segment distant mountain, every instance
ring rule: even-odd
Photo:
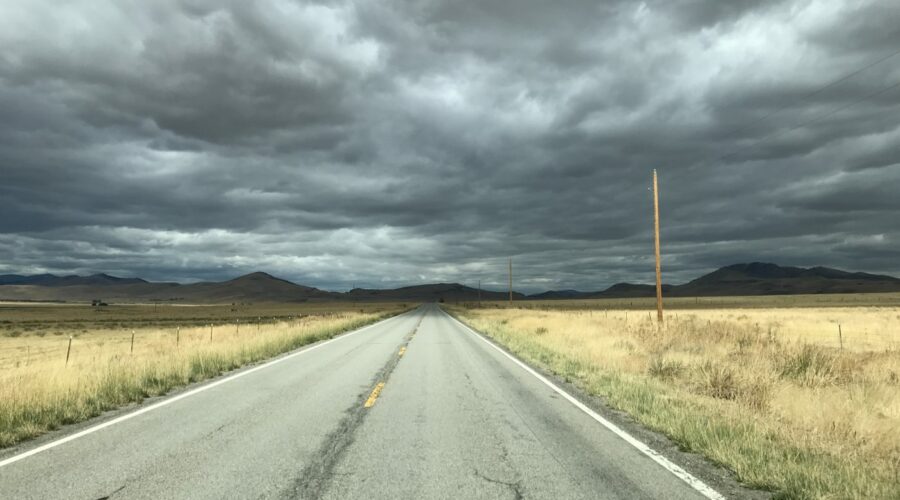
[[[13,274],[0,275],[0,300],[44,300],[82,302],[101,299],[111,302],[139,302],[162,301],[180,303],[278,302],[326,301],[333,300],[370,301],[456,302],[477,300],[498,301],[508,300],[508,292],[481,290],[456,283],[438,283],[379,290],[357,288],[345,293],[330,292],[293,283],[262,272],[256,272],[223,282],[208,282],[182,285],[177,283],[153,283],[137,278],[120,278],[104,274],[85,276],[60,276],[45,274],[29,276]],[[845,271],[822,267],[804,268],[779,266],[774,264],[754,262],[723,267],[682,285],[662,285],[665,296],[706,296],[892,292],[900,292],[900,279],[889,276]],[[655,285],[618,283],[602,291],[582,292],[575,290],[555,290],[527,296],[514,291],[514,300],[530,300],[655,297]]]
[[[794,267],[784,267],[769,263],[754,262],[745,264],[737,264],[724,267],[682,285],[674,287],[673,294],[683,296],[765,295],[788,294],[855,293],[900,291],[900,279],[890,276],[856,272],[849,272],[823,267],[804,268]]]
[[[476,301],[480,297],[478,289],[455,283],[437,283],[382,290],[374,289],[354,289],[346,294],[347,298],[355,300],[389,300],[432,301],[442,300],[451,302],[462,301]],[[481,299],[486,301],[507,300],[509,296],[508,292],[500,292],[481,290],[480,295]],[[515,300],[522,300],[526,296],[514,291],[513,296]]]
[[[52,286],[94,285],[118,285],[141,284],[147,284],[148,282],[139,278],[120,278],[101,273],[85,277],[73,276],[68,276],[60,278],[58,283]]]
[[[344,295],[295,284],[259,271],[224,282],[210,282],[189,284],[167,283],[152,283],[136,278],[119,278],[99,273],[88,277],[44,275],[31,276],[9,275],[0,276],[0,300],[49,300],[81,302],[102,299],[108,302],[142,302],[159,301],[187,303],[270,302],[300,302],[310,300],[338,300]]]
[[[540,300],[570,299],[586,298],[598,292],[583,292],[575,290],[552,290],[536,294],[529,295],[527,299]]]
[[[603,298],[621,298],[644,297],[656,297],[656,286],[643,284],[619,283],[593,296]],[[670,294],[674,286],[663,283],[662,288],[664,294]]]
[[[726,266],[682,285],[663,285],[663,293],[667,296],[718,296],[796,294],[847,293],[900,292],[900,279],[890,276],[856,272],[849,272],[823,267],[804,268],[780,266],[770,263],[753,262]],[[655,285],[619,283],[599,292],[581,292],[573,290],[558,292],[547,292],[529,296],[530,299],[546,300],[551,299],[626,298],[655,296]]]
[[[34,279],[34,276],[27,276],[12,274],[7,274],[3,275],[0,275],[0,285],[7,285],[20,284],[30,279]]]
[[[536,300],[575,299],[616,298],[626,298],[653,297],[656,293],[655,285],[624,283],[617,283],[602,291],[584,292],[573,290],[552,291],[529,295],[528,299]],[[672,293],[673,285],[663,284],[662,287],[665,294]]]
[[[59,276],[51,274],[44,274],[28,276],[11,274],[7,275],[0,275],[0,285],[8,285],[15,284],[20,285],[59,286],[92,285],[117,285],[141,283],[149,283],[141,278],[120,278],[101,273],[83,277],[74,275],[64,276]]]

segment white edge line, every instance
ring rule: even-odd
[[[726,498],[706,484],[663,456],[616,425],[603,417],[539,373],[492,342],[453,316],[442,310],[446,314],[476,337],[480,339],[542,382],[599,423],[634,447],[699,492],[710,500],[723,500]]]
[[[350,332],[344,333],[323,342],[307,347],[257,366],[228,376],[150,405],[59,439],[0,461],[0,468],[72,441],[154,410],[168,405],[231,381],[322,347],[336,341],[350,337],[386,322],[400,317],[408,313],[402,313]]]

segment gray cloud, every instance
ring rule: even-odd
[[[900,55],[889,57],[900,44],[900,7],[887,2],[791,1],[590,2],[430,1],[219,2],[174,0],[162,2],[31,2],[0,7],[0,200],[0,272],[107,272],[165,280],[223,279],[258,268],[319,287],[382,286],[441,280],[503,286],[506,257],[513,255],[522,289],[572,288],[599,289],[618,281],[648,281],[652,278],[649,172],[656,167],[661,175],[666,280],[679,283],[720,265],[753,259],[900,274],[898,205],[892,189],[900,178],[900,87]],[[822,86],[884,57],[881,62],[823,91]]]

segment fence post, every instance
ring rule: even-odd
[[[841,325],[842,324],[838,324],[839,334],[839,336],[840,350],[843,351],[842,331]]]
[[[65,365],[67,366],[69,361],[73,337],[70,334],[69,338],[67,351],[66,356],[66,360]]]
[[[133,355],[134,344],[135,336],[135,332],[136,331],[132,330],[131,340],[130,349],[130,354]]]
[[[213,326],[214,325],[210,324],[210,342],[212,342],[213,336]]]
[[[513,301],[512,279],[512,267],[511,256],[509,259],[509,269],[508,267],[509,275],[509,304],[511,305]]]

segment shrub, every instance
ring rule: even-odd
[[[772,384],[770,380],[760,378],[740,385],[740,391],[739,402],[744,405],[755,410],[762,411],[768,409],[770,405],[772,397]]]
[[[679,377],[684,370],[684,365],[680,361],[674,360],[668,360],[662,357],[653,357],[650,361],[647,371],[650,376],[665,380],[669,380]]]
[[[697,388],[699,393],[719,399],[730,400],[735,400],[739,394],[739,389],[737,379],[733,371],[730,367],[709,361],[707,361],[697,368]]]
[[[810,387],[832,383],[837,380],[839,371],[836,366],[835,356],[831,354],[821,347],[805,343],[799,350],[789,350],[776,356],[776,364],[778,372],[781,378],[793,380],[801,385]]]

